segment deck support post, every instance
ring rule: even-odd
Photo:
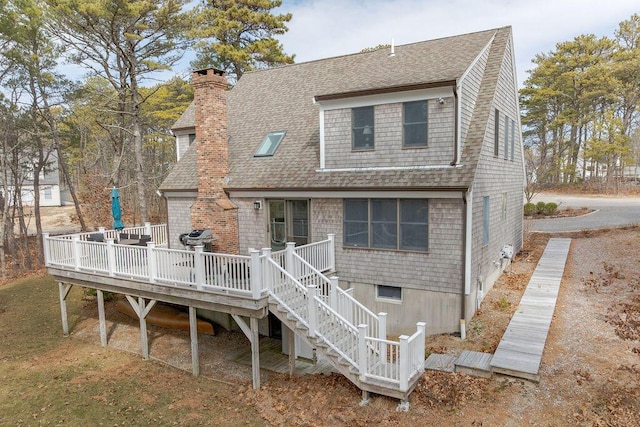
[[[99,320],[100,336],[102,348],[107,346],[106,324],[105,320],[104,297],[104,293],[102,290],[96,289],[97,296],[98,310],[99,316]]]
[[[69,336],[69,327],[68,322],[66,302],[66,298],[68,295],[72,285],[67,283],[59,282],[59,297],[61,310],[61,314],[63,333],[64,336]]]
[[[189,306],[190,337],[191,339],[191,350],[192,364],[193,376],[199,376],[199,362],[198,339],[197,320],[195,307]]]
[[[286,330],[288,335],[288,360],[289,374],[291,378],[294,374],[295,370],[295,362],[296,358],[295,349],[295,334],[293,330],[287,327],[286,326]]]
[[[236,322],[250,342],[251,343],[252,357],[252,369],[253,389],[259,389],[260,385],[260,374],[259,351],[258,319],[253,317],[250,318],[250,326],[248,326],[244,320],[238,315],[232,313],[232,317]]]
[[[149,357],[148,340],[146,322],[146,317],[150,311],[155,305],[157,301],[155,300],[150,300],[147,306],[145,299],[141,297],[138,297],[137,302],[133,297],[129,295],[125,295],[127,299],[138,316],[139,317],[141,336],[141,347],[142,355],[143,359],[148,360]]]
[[[362,391],[362,398],[359,405],[362,407],[366,406],[369,404],[370,400],[370,395],[369,391],[363,390]]]

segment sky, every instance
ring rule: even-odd
[[[584,34],[613,37],[619,23],[630,18],[635,13],[640,13],[640,4],[635,0],[385,0],[283,0],[283,5],[277,11],[281,13],[292,12],[292,20],[287,24],[289,31],[279,38],[287,54],[295,54],[296,63],[358,52],[364,48],[391,43],[391,39],[398,45],[512,25],[516,59],[516,67],[520,87],[528,75],[526,71],[533,68],[531,61],[536,54],[554,51],[557,43],[573,40],[577,36]]]

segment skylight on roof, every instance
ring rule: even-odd
[[[277,132],[269,132],[266,136],[262,142],[260,146],[254,155],[254,157],[264,157],[273,156],[277,148],[284,137],[287,131],[279,131]]]

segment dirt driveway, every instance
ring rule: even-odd
[[[585,232],[574,235],[557,305],[542,361],[540,384],[501,376],[485,379],[459,374],[427,372],[411,398],[411,407],[408,413],[395,412],[397,401],[376,396],[368,406],[359,407],[359,391],[340,375],[320,375],[289,378],[285,375],[263,371],[261,390],[252,390],[250,368],[232,362],[224,354],[248,344],[242,335],[225,333],[212,337],[202,337],[200,343],[201,369],[203,375],[217,382],[235,386],[238,392],[228,399],[256,409],[264,421],[272,425],[347,425],[351,426],[386,425],[534,426],[597,425],[637,426],[640,419],[640,272],[640,228],[629,228],[624,230]],[[508,323],[549,236],[536,233],[513,265],[488,295],[471,324],[466,342],[450,336],[429,337],[427,347],[439,352],[458,352],[463,348],[492,352]],[[190,371],[189,341],[186,333],[151,327],[151,356],[185,370]],[[108,347],[139,353],[139,332],[135,322],[119,317]],[[90,303],[85,308],[86,317],[74,329],[74,338],[85,340],[90,345],[99,345],[96,304]],[[211,423],[224,421],[225,413],[217,412]],[[114,320],[112,312],[106,319]],[[174,386],[166,383],[168,391]]]

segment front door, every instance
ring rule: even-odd
[[[309,241],[309,204],[308,200],[268,200],[269,220],[269,234],[270,246],[274,252],[284,249],[287,242],[295,242],[296,246],[307,244]]]

